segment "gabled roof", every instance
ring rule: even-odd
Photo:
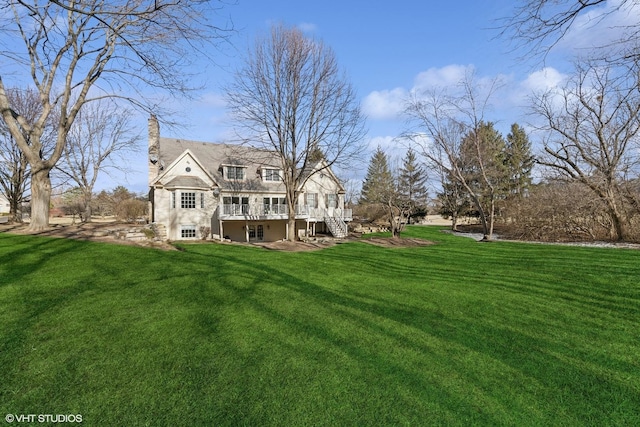
[[[211,185],[208,184],[198,177],[192,176],[178,176],[173,179],[165,184],[165,188],[170,189],[178,188],[197,189],[210,189]]]
[[[339,193],[347,193],[343,185],[341,182],[333,172],[331,168],[327,164],[326,160],[320,160],[310,169],[312,170],[321,171],[318,173],[325,173],[331,177],[337,184],[339,188]]]
[[[154,182],[158,182],[185,153],[189,153],[197,162],[200,166],[222,190],[234,191],[284,192],[284,185],[280,182],[272,182],[266,183],[262,181],[261,171],[265,168],[282,168],[280,156],[276,152],[242,145],[220,144],[171,138],[159,137],[158,163],[166,168]],[[241,181],[228,180],[223,177],[223,168],[230,165],[245,166],[245,179]],[[198,186],[203,184],[208,188],[207,183],[184,180],[189,176],[178,176],[164,185],[173,187],[190,188],[202,188]],[[344,189],[329,167],[323,170],[336,181],[343,193]],[[321,168],[327,166],[324,164],[316,165]]]
[[[190,186],[184,188],[211,188],[218,185],[215,178],[207,171],[207,169],[189,149],[186,149],[175,158],[168,164],[160,158],[159,162],[161,166],[161,172],[153,181],[150,185],[164,185],[170,188],[177,188],[181,186],[176,183],[181,182],[185,184],[190,184]],[[204,172],[210,183],[208,184],[200,178],[193,176],[181,174],[175,174],[174,170],[183,158],[187,158],[191,161],[195,162],[200,169]],[[174,177],[167,182],[167,178]],[[179,177],[180,181],[176,181]]]
[[[159,137],[159,163],[167,168],[171,165],[186,151],[190,152],[204,170],[208,173],[221,189],[231,191],[269,191],[280,192],[285,190],[281,183],[271,183],[267,184],[262,182],[261,173],[262,168],[266,167],[281,168],[277,153],[246,146],[226,144],[219,144],[171,138]],[[223,176],[223,165],[231,165],[242,166],[246,168],[245,179],[241,181],[226,180]]]

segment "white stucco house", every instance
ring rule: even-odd
[[[0,194],[0,214],[8,214],[10,211],[10,205],[8,199],[2,194]]]
[[[212,238],[246,242],[255,241],[273,241],[288,239],[288,210],[285,191],[282,181],[281,161],[277,153],[244,146],[211,143],[161,137],[157,119],[152,116],[149,120],[149,180],[150,220],[164,237],[170,240],[200,239],[208,227]],[[300,194],[296,208],[296,238],[302,236],[314,236],[318,233],[325,233],[340,238],[347,236],[347,222],[351,220],[351,210],[344,208],[345,190],[330,168],[323,168],[322,161],[314,166],[317,173],[311,174]]]

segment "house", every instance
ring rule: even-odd
[[[161,137],[157,119],[153,115],[149,120],[149,181],[150,219],[162,236],[170,240],[201,239],[210,236],[215,239],[228,239],[234,241],[273,241],[288,239],[288,210],[285,188],[282,182],[281,159],[276,152],[243,146],[226,144],[218,144]],[[312,169],[308,179],[301,191],[296,208],[296,238],[324,233],[340,238],[347,236],[347,222],[351,220],[351,210],[344,208],[345,190],[331,170],[320,161]]]
[[[8,214],[10,211],[10,204],[8,199],[2,194],[0,194],[0,214]]]

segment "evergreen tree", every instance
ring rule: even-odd
[[[468,215],[471,206],[467,191],[461,183],[451,177],[451,175],[443,171],[441,174],[441,181],[442,191],[436,194],[440,205],[438,213],[445,218],[450,218],[452,223],[451,226],[453,231],[457,231],[458,219],[464,215]]]
[[[506,143],[503,137],[494,127],[492,122],[482,122],[475,132],[469,132],[463,139],[461,150],[461,168],[465,173],[467,181],[477,194],[487,195],[491,193],[497,196],[506,179],[505,151]]]
[[[387,156],[382,149],[378,146],[370,161],[365,179],[362,187],[360,203],[364,204],[381,203],[386,203],[391,193],[395,192],[394,180],[388,164]]]
[[[480,122],[478,126],[464,136],[461,143],[458,169],[460,175],[457,180],[465,187],[483,227],[485,238],[489,239],[493,233],[496,211],[496,203],[505,198],[506,192],[505,188],[508,177],[505,159],[506,151],[506,143],[503,136],[496,130],[492,122]]]
[[[419,212],[426,212],[427,196],[427,191],[426,184],[427,176],[423,168],[417,161],[417,156],[413,150],[409,148],[403,161],[403,165],[399,172],[398,181],[398,190],[400,197],[402,197],[410,207],[410,217]]]
[[[508,197],[521,197],[526,194],[531,185],[532,181],[531,175],[534,162],[534,157],[531,151],[531,144],[523,128],[517,124],[513,123],[511,127],[511,132],[507,135],[505,151],[505,163],[508,175],[507,188]]]

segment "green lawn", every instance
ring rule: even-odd
[[[494,242],[482,243],[441,233],[437,227],[413,227],[404,235],[436,241],[436,246],[390,250],[359,242],[341,244],[318,252],[286,253],[236,245],[204,244],[183,245],[182,252],[168,252],[132,247],[37,237],[0,234],[0,414],[82,414],[84,425],[275,425],[279,426],[320,425],[485,425],[640,426],[640,251]]]

